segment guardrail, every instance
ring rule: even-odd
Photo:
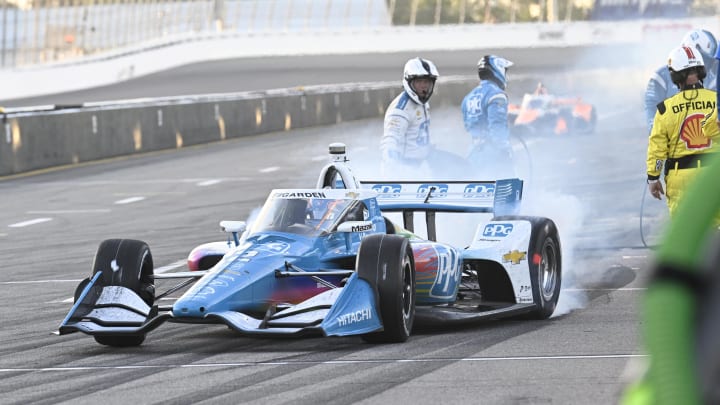
[[[101,159],[174,149],[254,135],[327,125],[356,120],[374,118],[381,119],[387,106],[403,89],[399,82],[383,82],[310,87],[239,93],[90,103],[79,105],[53,105],[11,109],[0,115],[0,178],[41,169],[89,162]],[[459,106],[463,98],[479,82],[476,76],[440,77],[431,101],[433,110]],[[511,97],[519,98],[524,90],[535,88],[540,76],[514,74],[512,80]],[[577,73],[577,79],[582,82],[619,74],[602,69]],[[563,74],[550,75],[543,73],[543,82],[553,88],[568,81]]]

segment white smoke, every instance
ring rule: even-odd
[[[580,96],[598,110],[598,130],[594,135],[526,138],[522,141],[513,140],[516,174],[526,182],[520,215],[548,217],[556,223],[562,248],[562,290],[554,316],[560,316],[586,306],[590,298],[587,292],[595,286],[615,286],[619,268],[597,263],[590,265],[582,249],[633,243],[640,244],[637,223],[637,211],[642,193],[646,140],[642,107],[642,97],[649,73],[664,60],[655,60],[650,64],[624,69],[599,69],[575,75],[545,75],[541,78],[552,94]],[[379,143],[382,132],[382,119],[372,122],[353,134],[354,145],[347,145],[351,166],[361,180],[381,180]],[[438,108],[432,112],[431,137],[436,147],[461,157],[467,156],[471,144],[469,135],[464,131],[459,106]],[[479,222],[476,216],[460,217],[455,214],[439,214],[436,222],[438,239],[462,248],[469,244]],[[635,171],[639,181],[636,189],[631,184],[630,193],[614,200],[628,202],[607,207],[603,205],[610,198],[603,196],[612,191],[604,184],[619,179],[633,178]],[[390,180],[408,179],[433,180],[433,170],[424,169],[408,173],[394,173]],[[510,96],[510,102],[518,102],[524,91],[531,92],[533,88],[515,90],[516,94]],[[665,209],[664,204],[653,204],[653,210],[662,213]],[[421,224],[425,217],[417,213],[414,223]],[[469,180],[465,177],[445,180]],[[392,220],[403,223],[397,215]],[[611,232],[603,233],[605,225]],[[610,228],[620,225],[620,230]]]
[[[589,214],[579,198],[569,195],[565,195],[543,191],[538,191],[528,194],[523,202],[523,214],[546,217],[552,219],[558,230],[562,255],[562,287],[558,303],[552,317],[555,317],[569,313],[573,310],[585,307],[588,301],[586,293],[582,291],[582,272],[576,257],[577,240],[582,230],[585,217]]]

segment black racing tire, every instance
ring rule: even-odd
[[[377,302],[376,306],[379,310],[384,330],[363,335],[362,339],[367,342],[374,343],[399,343],[407,341],[412,330],[415,313],[415,270],[413,253],[407,238],[397,235],[376,234],[367,236],[362,240],[357,259],[357,267],[358,277],[367,281],[376,291]]]
[[[101,281],[102,286],[122,286],[132,290],[150,306],[154,304],[153,261],[151,252],[147,244],[143,241],[128,239],[110,239],[102,242],[98,248],[93,265],[93,276],[98,272],[102,272]],[[109,346],[120,347],[138,346],[145,340],[145,335],[110,336],[94,335],[95,339],[98,343]]]
[[[594,134],[596,130],[597,122],[597,113],[595,108],[592,108],[591,113],[591,117],[588,126],[589,126],[587,134]]]
[[[542,217],[514,216],[501,216],[492,219],[497,221],[512,220],[525,220],[531,223],[531,232],[527,256],[534,302],[536,307],[530,314],[530,318],[537,319],[547,319],[552,315],[556,308],[560,293],[562,278],[562,258],[560,241],[558,231],[554,222],[550,219]]]
[[[90,283],[91,279],[89,278],[84,278],[78,285],[74,293],[74,298],[73,303],[77,302],[81,294],[87,285]]]
[[[597,122],[597,113],[594,107],[591,111],[591,115],[589,121],[585,121],[583,118],[577,117],[573,117],[573,124],[574,132],[579,133],[577,134],[591,135],[595,133]]]

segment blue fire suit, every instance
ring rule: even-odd
[[[490,178],[507,178],[515,176],[512,159],[512,150],[509,139],[508,118],[508,100],[507,95],[495,82],[488,80],[482,80],[478,86],[465,96],[462,103],[462,111],[465,129],[472,136],[473,146],[468,158],[473,167],[477,170],[479,175],[484,175]]]

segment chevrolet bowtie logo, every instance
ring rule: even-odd
[[[503,255],[502,258],[503,262],[510,262],[513,264],[519,264],[522,260],[526,260],[526,258],[527,252],[521,252],[517,250],[513,250]]]

